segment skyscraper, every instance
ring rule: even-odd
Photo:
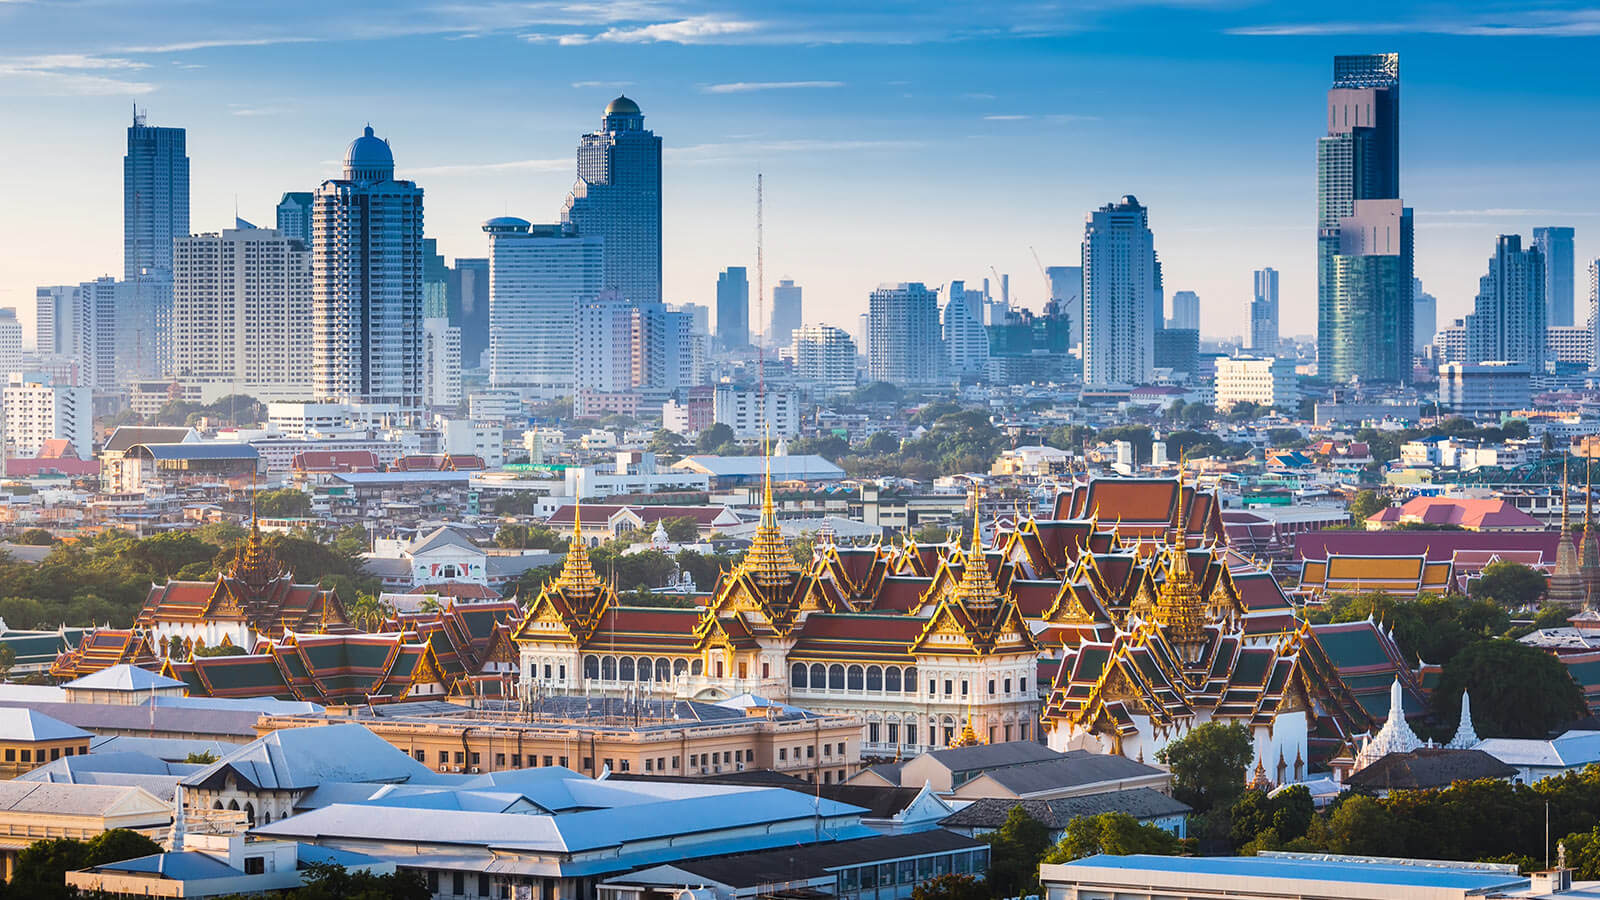
[[[449,270],[442,255],[438,253],[436,239],[425,238],[423,242],[423,258],[424,262],[423,283],[423,318],[446,318],[448,314],[448,302]]]
[[[309,192],[285,192],[276,208],[276,230],[288,237],[299,239],[309,248],[312,238],[312,217],[313,195]]]
[[[447,274],[447,309],[450,323],[461,330],[463,368],[476,368],[486,364],[485,357],[489,347],[490,329],[490,260],[486,258],[457,258]]]
[[[786,347],[790,345],[793,332],[803,324],[802,289],[791,279],[782,279],[772,290],[772,307],[768,332],[768,342],[775,347]]]
[[[1275,269],[1268,267],[1253,271],[1253,297],[1250,307],[1250,337],[1249,346],[1252,353],[1261,356],[1274,356],[1277,352],[1280,334],[1279,327],[1279,273]]]
[[[462,372],[460,352],[460,329],[451,325],[446,317],[428,317],[423,320],[423,405],[430,409],[449,409],[459,407],[462,401]]]
[[[265,400],[309,400],[312,392],[312,253],[305,243],[272,229],[229,229],[217,234],[187,236],[175,241],[173,296],[174,359],[171,374],[182,382],[209,386],[209,398],[240,392]]]
[[[983,320],[985,303],[982,290],[966,290],[964,281],[953,281],[949,284],[943,315],[943,336],[945,355],[945,372],[953,378],[965,378],[984,377],[989,357],[989,336]]]
[[[662,301],[662,141],[643,125],[644,116],[635,102],[621,95],[606,107],[601,130],[583,135],[577,151],[577,180],[562,211],[562,222],[581,235],[603,237],[605,246],[603,289],[616,292],[622,299],[639,304]]]
[[[856,347],[847,332],[834,326],[823,324],[804,325],[794,331],[792,342],[795,370],[801,389],[819,398],[827,398],[854,390],[856,379]]]
[[[497,217],[483,224],[489,240],[489,383],[492,388],[518,391],[526,399],[549,399],[573,393],[578,309],[599,296],[603,265],[603,239],[565,235],[559,225],[535,225],[516,217]]]
[[[1410,298],[1412,251],[1409,213],[1399,203],[1399,94],[1398,53],[1334,57],[1334,76],[1327,100],[1327,135],[1318,141],[1318,358],[1321,375],[1337,383],[1354,378],[1370,381],[1409,381],[1413,325]],[[1369,226],[1380,220],[1391,223],[1395,232],[1382,239],[1369,234],[1348,239],[1343,232]],[[1370,248],[1381,245],[1393,249],[1379,260],[1340,260],[1353,247]],[[1363,201],[1385,201],[1384,207],[1361,208]]]
[[[131,281],[146,275],[163,275],[170,278],[174,239],[189,235],[189,160],[186,154],[186,133],[184,128],[147,126],[144,114],[135,110],[132,123],[127,132],[127,150],[124,160],[124,279]]]
[[[7,307],[0,307],[0,377],[6,374],[19,369],[22,360],[23,330],[15,308]]]
[[[79,335],[76,321],[79,304],[79,285],[58,285],[54,286],[41,286],[36,289],[35,334],[36,352],[42,355],[74,356],[77,352]]]
[[[1575,324],[1574,293],[1574,229],[1570,227],[1535,227],[1533,231],[1533,244],[1543,256],[1545,270],[1544,283],[1547,324],[1552,327],[1567,326]]]
[[[313,235],[313,346],[314,396],[319,400],[391,407],[404,412],[416,411],[422,400],[423,191],[412,182],[395,180],[391,148],[368,127],[347,149],[342,179],[324,181],[314,194]]]
[[[750,346],[749,325],[749,285],[746,267],[729,267],[719,274],[716,291],[716,334],[718,342],[723,349],[736,350]]]
[[[1155,334],[1162,326],[1163,289],[1160,269],[1148,220],[1148,211],[1130,194],[1106,205],[1088,215],[1082,247],[1085,314],[1083,336],[1084,383],[1091,385],[1136,385],[1149,383],[1153,374]]]
[[[902,385],[934,384],[939,378],[941,354],[939,309],[936,293],[921,283],[883,284],[869,295],[867,342],[868,379]]]
[[[1423,355],[1427,346],[1432,343],[1438,328],[1437,321],[1437,299],[1431,294],[1423,291],[1421,279],[1413,277],[1413,351],[1416,356]]]
[[[1200,331],[1200,299],[1197,293],[1190,291],[1178,291],[1173,293],[1171,300],[1172,315],[1165,325],[1170,329]]]
[[[1469,363],[1508,362],[1528,366],[1535,373],[1543,373],[1547,346],[1544,260],[1537,246],[1523,249],[1520,235],[1502,235],[1497,238],[1495,252],[1489,261],[1487,274],[1481,277],[1473,312],[1466,320]]]
[[[1081,266],[1050,266],[1045,269],[1050,289],[1051,299],[1046,311],[1046,315],[1065,315],[1070,326],[1069,345],[1076,346],[1082,342],[1083,310],[1083,283]]]

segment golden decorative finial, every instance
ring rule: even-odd
[[[787,583],[799,570],[782,537],[776,515],[772,488],[771,457],[766,451],[764,438],[765,467],[762,508],[758,527],[753,537],[751,546],[741,563],[742,567],[751,572],[757,583],[764,587],[776,587]]]
[[[1195,581],[1188,562],[1186,530],[1184,521],[1184,465],[1180,460],[1178,483],[1178,510],[1179,520],[1176,539],[1168,552],[1166,577],[1158,591],[1155,617],[1165,633],[1168,643],[1172,645],[1187,664],[1194,664],[1202,657],[1208,639],[1205,629],[1206,612],[1200,587]]]
[[[970,613],[982,613],[973,617],[981,623],[988,623],[1002,596],[988,570],[981,542],[978,506],[978,494],[975,489],[971,547],[961,580],[955,589],[955,599]]]

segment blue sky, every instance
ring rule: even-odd
[[[551,222],[572,182],[574,142],[619,90],[638,100],[665,145],[666,299],[709,303],[720,267],[754,263],[754,175],[766,179],[766,282],[792,276],[806,288],[806,320],[850,324],[881,281],[980,281],[992,268],[1011,274],[1014,297],[1037,308],[1044,294],[1030,246],[1046,265],[1075,263],[1085,212],[1128,192],[1148,204],[1169,290],[1197,290],[1208,335],[1242,331],[1253,267],[1280,268],[1286,333],[1314,328],[1314,152],[1333,53],[1401,52],[1403,196],[1417,212],[1417,272],[1441,303],[1441,319],[1466,313],[1496,235],[1554,223],[1577,227],[1580,296],[1587,282],[1583,261],[1600,255],[1599,7],[1576,4],[1287,4],[1235,2],[735,3],[400,0],[384,4],[147,2],[0,0],[0,198],[0,300],[31,320],[33,287],[121,272],[121,157],[131,101],[148,108],[151,123],[188,127],[195,231],[225,228],[234,214],[270,226],[277,196],[336,175],[344,146],[368,121],[394,145],[398,172],[425,187],[428,229],[448,256],[483,255],[480,220],[505,213]]]

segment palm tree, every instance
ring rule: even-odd
[[[442,611],[442,606],[437,595],[430,594],[425,596],[419,605],[419,611],[424,613],[435,614]]]
[[[363,630],[369,632],[378,630],[393,613],[393,606],[376,595],[368,593],[359,593],[349,610],[354,623]]]

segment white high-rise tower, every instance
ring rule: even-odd
[[[1085,385],[1136,385],[1149,383],[1153,375],[1155,333],[1162,327],[1163,293],[1161,274],[1148,221],[1148,211],[1130,194],[1089,214],[1082,247],[1085,316],[1083,356]]]

